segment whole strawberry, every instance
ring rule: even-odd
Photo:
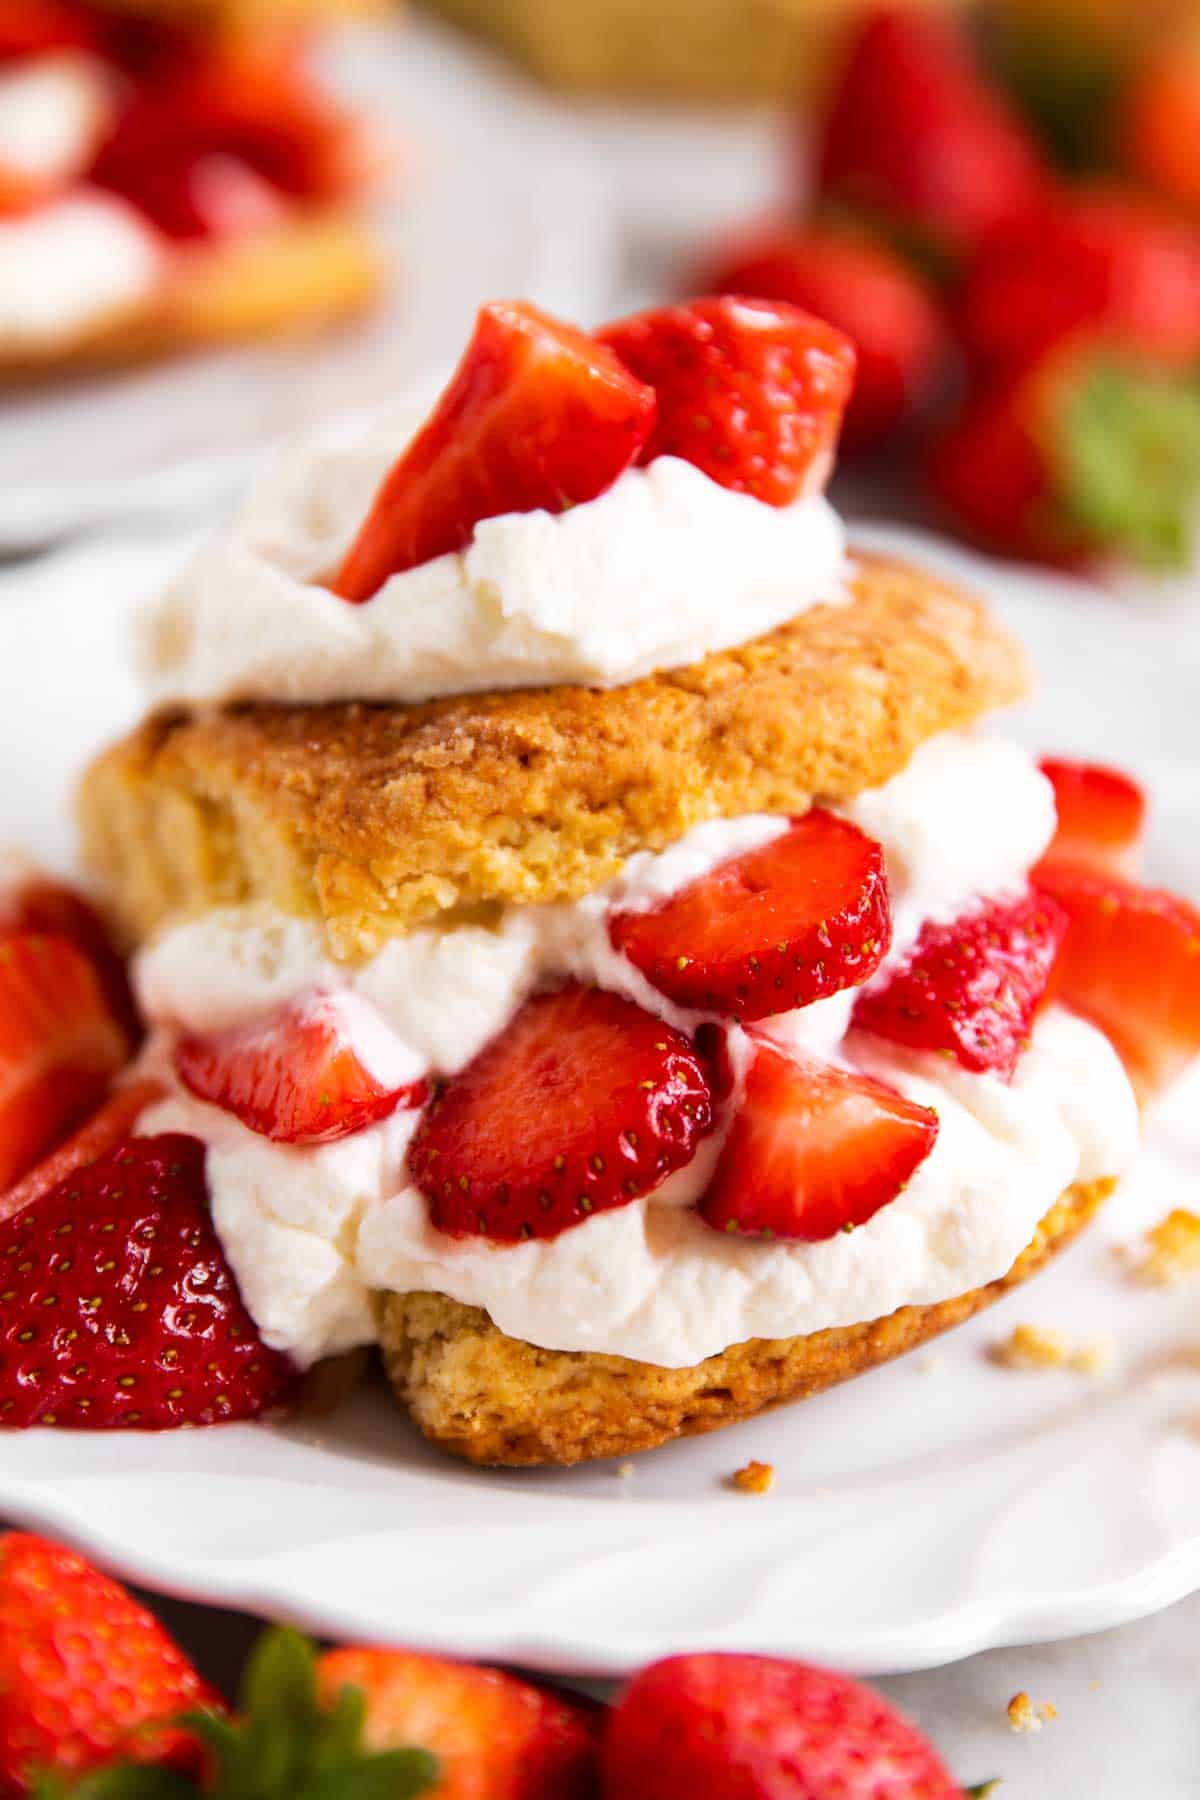
[[[221,1704],[155,1619],[122,1587],[71,1550],[29,1535],[13,1532],[0,1540],[0,1793],[24,1795],[33,1771],[84,1772],[117,1755],[145,1760],[186,1760],[187,1741],[178,1731],[145,1733],[145,1727],[187,1711]]]
[[[797,1663],[750,1655],[700,1654],[672,1658],[643,1669],[626,1690],[612,1716],[603,1756],[605,1800],[963,1800],[963,1793],[932,1747],[876,1693],[847,1677]]]
[[[209,1218],[202,1144],[184,1135],[129,1140],[112,1154],[74,1173],[49,1193],[0,1225],[0,1425],[59,1425],[83,1428],[139,1427],[149,1429],[250,1418],[284,1399],[294,1374],[287,1359],[265,1347],[243,1302]]]

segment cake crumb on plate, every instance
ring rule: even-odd
[[[765,1495],[770,1491],[774,1482],[775,1472],[773,1464],[752,1460],[743,1467],[733,1473],[729,1479],[731,1484],[737,1491],[758,1495]]]
[[[1076,1341],[1060,1330],[1020,1322],[1013,1329],[1008,1338],[990,1346],[988,1354],[993,1361],[1003,1367],[1022,1370],[1061,1369],[1096,1377],[1111,1371],[1117,1350],[1111,1337],[1101,1336]]]
[[[1044,1702],[1035,1707],[1027,1692],[1019,1691],[1008,1703],[1007,1716],[1010,1727],[1014,1732],[1028,1734],[1040,1731],[1044,1723],[1058,1719],[1057,1710],[1051,1702]]]
[[[1175,1208],[1145,1234],[1143,1253],[1134,1259],[1134,1272],[1140,1281],[1157,1286],[1173,1286],[1200,1272],[1200,1215],[1186,1208]]]

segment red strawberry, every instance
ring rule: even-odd
[[[385,479],[356,538],[330,587],[348,601],[367,601],[391,575],[466,546],[480,521],[501,514],[544,509],[554,514],[604,493],[636,458],[647,438],[654,416],[654,395],[601,344],[524,303],[496,302],[481,308],[472,340],[433,413]]]
[[[692,462],[717,483],[780,507],[825,484],[854,379],[855,354],[843,333],[794,307],[777,302],[722,296],[637,315],[604,328],[598,335],[657,396],[657,421],[640,457],[644,463],[666,454]]]
[[[1067,923],[1063,912],[1043,894],[1031,893],[1014,900],[989,902],[950,924],[926,923],[910,959],[885,984],[858,997],[853,1024],[906,1046],[948,1053],[970,1071],[991,1071],[1009,1080],[1028,1041],[1034,1018],[1045,998]]]
[[[177,1730],[145,1731],[146,1727],[198,1708],[218,1709],[222,1704],[153,1617],[125,1589],[70,1550],[15,1531],[0,1539],[0,1792],[24,1795],[33,1770],[71,1776],[105,1765],[114,1755],[139,1761],[189,1761],[187,1742]]]
[[[1084,340],[1054,351],[1014,379],[1007,378],[978,392],[937,443],[925,469],[928,488],[967,536],[1001,553],[1071,566],[1121,554],[1154,568],[1187,564],[1200,479],[1200,395],[1170,372],[1122,354],[1103,343]]]
[[[965,33],[953,21],[927,9],[883,5],[870,11],[859,25],[831,94],[816,153],[816,183],[819,195],[878,221],[937,253],[959,255],[1002,221],[1027,210],[1040,196],[1046,177],[1038,146],[975,66]]]
[[[126,964],[118,952],[108,930],[94,906],[76,889],[42,876],[32,875],[0,888],[0,931],[19,930],[66,938],[91,960],[112,1011],[128,1032],[132,1042],[141,1037],[141,1030],[129,983]]]
[[[242,1302],[208,1215],[203,1145],[188,1136],[166,1135],[133,1140],[100,1161],[78,1171],[51,1193],[0,1226],[0,1425],[160,1429],[253,1417],[284,1399],[293,1375],[287,1359],[266,1348]]]
[[[704,281],[710,289],[791,303],[829,321],[848,336],[857,353],[857,373],[843,428],[840,448],[847,454],[872,452],[912,421],[949,353],[949,335],[931,287],[891,249],[859,232],[820,224],[801,229],[774,228],[730,246]]]
[[[141,1113],[163,1096],[164,1088],[154,1079],[138,1079],[118,1088],[76,1132],[39,1162],[18,1182],[0,1195],[0,1223],[51,1192],[78,1171],[109,1155],[130,1135]]]
[[[932,1149],[939,1129],[936,1114],[862,1074],[794,1057],[766,1040],[756,1039],[742,1094],[709,1189],[700,1202],[701,1216],[715,1229],[742,1235],[818,1241],[865,1222],[897,1196]]]
[[[1045,859],[1080,864],[1127,876],[1136,876],[1140,866],[1147,800],[1141,788],[1122,772],[1105,766],[1047,757],[1039,765],[1054,787],[1058,827]]]
[[[595,1213],[619,1207],[654,1190],[670,1173],[686,1164],[713,1123],[710,1085],[700,1059],[687,1039],[624,998],[602,990],[572,985],[528,1000],[506,1029],[434,1098],[408,1150],[410,1174],[429,1198],[435,1226],[454,1235],[481,1234],[500,1241],[554,1237]]]
[[[12,1185],[67,1130],[98,1103],[128,1054],[127,1038],[107,1006],[95,970],[79,950],[63,939],[22,932],[0,933],[0,1191]]]
[[[0,64],[67,49],[90,48],[96,40],[98,28],[79,7],[66,4],[59,0],[10,0],[0,10]]]
[[[695,880],[650,912],[618,912],[609,923],[611,940],[658,989],[682,1007],[749,1020],[799,1008],[868,979],[891,944],[891,921],[883,849],[854,825],[816,807],[778,837]]]
[[[234,1113],[248,1129],[279,1142],[306,1144],[330,1142],[360,1130],[402,1108],[423,1104],[428,1091],[424,1080],[394,1085],[379,1082],[360,1061],[347,1034],[345,1006],[365,1010],[365,1003],[351,997],[316,994],[260,1021],[208,1034],[187,1034],[178,1041],[173,1058],[177,1075],[199,1098]]]
[[[603,1765],[605,1800],[964,1800],[963,1792],[927,1741],[878,1694],[843,1675],[793,1662],[740,1654],[696,1654],[673,1657],[644,1669],[626,1688],[614,1710],[605,1741]]]
[[[352,1648],[325,1653],[318,1667],[318,1692],[330,1704],[347,1686],[359,1690],[366,1702],[364,1741],[375,1752],[417,1744],[436,1756],[440,1773],[431,1800],[590,1800],[595,1792],[595,1769],[604,1709],[589,1702],[548,1691],[500,1672],[402,1650]]]
[[[1184,367],[1200,357],[1200,233],[1136,192],[1098,188],[1056,195],[1041,207],[990,235],[968,267],[955,312],[959,334],[975,368],[1014,373],[1081,332],[1101,334],[1116,347]]]
[[[1141,887],[1110,874],[1051,862],[1038,869],[1038,884],[1068,915],[1069,927],[1053,980],[1054,996],[1093,1021],[1113,1041],[1141,1095],[1147,1099],[1174,1080],[1200,1052],[1200,912],[1186,901],[1164,892]]]

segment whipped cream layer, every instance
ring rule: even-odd
[[[845,543],[841,520],[821,495],[811,495],[782,510],[717,485],[691,464],[669,456],[625,473],[603,496],[558,515],[537,511],[481,521],[468,548],[391,577],[366,604],[351,605],[322,586],[343,559],[386,473],[421,420],[410,412],[384,420],[358,444],[320,443],[298,453],[256,491],[234,528],[199,552],[156,604],[145,629],[143,666],[155,699],[165,702],[418,702],[442,695],[569,683],[612,687],[749,640],[810,607],[843,596]]]
[[[1136,1145],[1136,1106],[1124,1071],[1105,1037],[1057,1008],[1042,1016],[1012,1085],[850,1030],[851,992],[765,1023],[776,1038],[867,1071],[939,1112],[936,1147],[901,1195],[856,1232],[820,1244],[746,1242],[711,1231],[693,1211],[722,1147],[719,1131],[654,1194],[547,1240],[509,1246],[447,1237],[431,1226],[427,1202],[406,1177],[406,1153],[420,1113],[410,1110],[327,1147],[277,1146],[173,1084],[169,1051],[179,1029],[214,1030],[262,1016],[288,999],[317,990],[370,1002],[376,1023],[363,1057],[380,1065],[379,1026],[394,1035],[390,1067],[453,1074],[496,1034],[535,987],[562,975],[602,983],[685,1028],[696,1020],[677,1011],[608,942],[609,908],[649,906],[714,866],[786,828],[779,818],[751,817],[701,825],[665,853],[631,857],[614,883],[574,905],[510,908],[495,931],[466,927],[399,938],[355,968],[330,962],[315,925],[252,909],[225,909],[173,930],[139,957],[137,987],[154,1029],[146,1060],[176,1091],[142,1119],[141,1131],[186,1130],[206,1141],[214,1220],[251,1311],[269,1343],[305,1362],[374,1338],[373,1291],[428,1290],[485,1308],[504,1332],[550,1348],[600,1350],[676,1367],[692,1363],[751,1336],[784,1337],[879,1317],[902,1304],[932,1304],[1003,1275],[1060,1193],[1074,1181],[1121,1173]],[[926,920],[955,918],[980,897],[1018,890],[1055,828],[1052,790],[1022,749],[985,739],[951,735],[923,745],[900,776],[843,808],[885,846],[897,934],[886,966],[902,961]]]
[[[115,318],[149,298],[165,273],[165,254],[155,233],[142,223],[136,212],[117,198],[83,188],[28,213],[0,221],[0,343],[8,352],[39,348]]]
[[[112,80],[101,62],[82,53],[67,51],[0,68],[0,185],[14,177],[40,187],[61,184],[82,173],[112,112]]]

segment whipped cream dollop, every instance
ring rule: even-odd
[[[453,1240],[431,1226],[427,1202],[407,1178],[405,1156],[420,1113],[410,1110],[332,1145],[301,1149],[269,1143],[223,1112],[180,1090],[143,1117],[141,1131],[186,1130],[206,1141],[214,1220],[251,1311],[269,1342],[306,1362],[374,1337],[373,1291],[433,1290],[485,1308],[503,1331],[547,1347],[602,1350],[676,1367],[753,1336],[785,1336],[881,1316],[903,1303],[930,1304],[1004,1274],[1058,1194],[1075,1180],[1120,1173],[1136,1144],[1136,1108],[1126,1075],[1106,1039],[1089,1025],[1055,1009],[1043,1015],[1012,1085],[850,1030],[851,992],[764,1023],[778,1040],[864,1069],[939,1112],[936,1148],[901,1195],[855,1233],[820,1244],[749,1244],[711,1231],[693,1211],[722,1147],[719,1133],[652,1195],[548,1240],[500,1248],[484,1240]],[[618,990],[672,1022],[689,1024],[609,943],[610,908],[649,907],[713,867],[786,829],[785,819],[757,816],[702,824],[664,853],[632,856],[612,884],[574,904],[510,908],[495,931],[470,926],[397,938],[358,966],[332,963],[315,924],[252,908],[227,908],[175,928],[141,954],[134,975],[154,1031],[147,1060],[170,1083],[170,1044],[180,1029],[215,1030],[260,1017],[299,993],[354,993],[395,1037],[404,1068],[452,1074],[491,1040],[539,983],[568,975]],[[844,808],[885,846],[896,932],[887,967],[904,959],[927,918],[954,918],[982,896],[1016,891],[1054,832],[1053,791],[1023,749],[987,739],[951,734],[922,746],[902,774]]]
[[[84,188],[24,214],[0,221],[0,341],[7,349],[36,348],[116,318],[150,296],[164,276],[165,254],[155,233],[143,224],[136,212],[117,198]]]
[[[143,665],[158,702],[419,702],[441,695],[570,683],[609,687],[691,662],[769,631],[809,607],[842,597],[846,566],[844,530],[836,513],[820,494],[779,509],[719,486],[690,463],[668,456],[627,472],[603,495],[562,513],[507,514],[480,522],[468,547],[394,576],[365,604],[351,605],[321,584],[338,568],[390,466],[421,420],[409,408],[356,443],[321,442],[298,453],[259,487],[234,527],[198,553],[156,604],[146,622]]]
[[[64,51],[0,69],[0,185],[13,177],[40,187],[64,183],[83,172],[113,111],[112,78],[97,59],[78,52]]]

